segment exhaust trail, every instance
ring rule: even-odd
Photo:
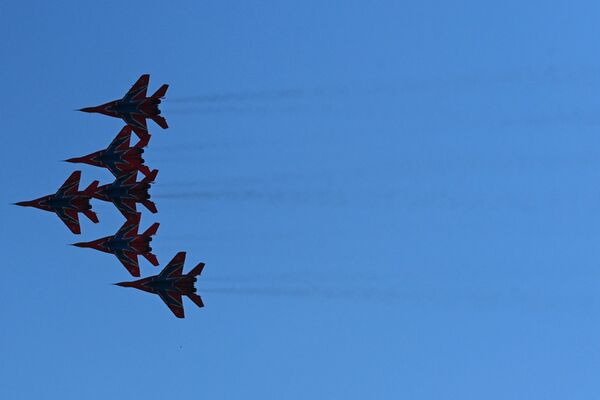
[[[589,297],[584,294],[578,295],[570,295],[551,293],[543,294],[533,293],[525,289],[508,288],[504,290],[487,290],[479,288],[449,287],[423,290],[419,291],[390,286],[382,287],[373,286],[367,287],[343,287],[293,286],[288,287],[278,286],[224,286],[212,288],[197,288],[201,294],[248,297],[252,298],[295,299],[309,299],[327,301],[344,301],[356,304],[367,302],[377,304],[397,307],[402,306],[433,308],[437,310],[442,309],[462,309],[469,308],[481,312],[498,311],[507,309],[526,313],[555,312],[577,312],[584,313],[597,312],[598,304],[588,302]]]
[[[291,99],[305,97],[309,94],[305,90],[297,88],[284,88],[286,89],[272,90],[245,91],[205,94],[203,95],[173,98],[169,98],[169,103],[186,103],[207,104],[220,103],[241,102],[257,100],[268,100]]]

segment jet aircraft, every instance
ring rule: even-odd
[[[155,203],[150,200],[149,190],[158,173],[158,170],[154,170],[140,182],[136,182],[137,171],[133,170],[117,178],[113,183],[100,186],[96,190],[92,197],[103,201],[112,202],[123,215],[128,219],[135,218],[137,212],[136,207],[136,203],[141,203],[150,211],[155,214],[157,210]]]
[[[78,111],[93,113],[99,113],[110,116],[123,119],[135,132],[142,139],[149,140],[149,135],[147,127],[146,119],[150,118],[162,128],[167,129],[168,125],[166,120],[160,116],[160,111],[158,107],[165,95],[169,86],[164,83],[152,96],[147,97],[147,90],[149,82],[149,74],[143,74],[122,99],[112,101],[98,106],[79,109]]]
[[[151,293],[158,294],[163,301],[178,318],[184,318],[184,311],[182,299],[183,294],[191,300],[199,307],[204,307],[201,297],[196,294],[196,289],[193,284],[197,281],[196,276],[200,275],[205,265],[204,263],[200,263],[187,274],[182,274],[186,253],[180,251],[158,275],[152,276],[135,281],[115,283],[116,285],[124,287],[131,287]]]
[[[130,147],[130,141],[132,129],[130,126],[125,126],[106,149],[95,152],[82,157],[71,158],[64,161],[75,163],[84,163],[95,166],[106,168],[117,178],[131,171],[140,171],[146,176],[150,175],[150,169],[145,165],[142,156],[145,147],[148,143],[148,139],[142,140],[141,138],[135,146]]]
[[[89,242],[81,242],[72,244],[75,246],[85,248],[92,248],[104,252],[114,254],[130,273],[133,277],[139,277],[140,273],[138,259],[138,255],[143,255],[153,266],[158,266],[159,263],[155,255],[151,253],[152,249],[150,245],[153,235],[155,235],[159,227],[159,223],[155,223],[151,226],[141,235],[138,232],[141,214],[137,213],[136,217],[125,222],[115,235],[102,238]]]
[[[97,181],[92,182],[84,191],[79,191],[79,184],[81,176],[81,171],[74,171],[55,194],[46,196],[30,201],[24,201],[15,203],[15,205],[38,208],[47,211],[55,212],[58,216],[74,234],[80,234],[81,232],[78,215],[79,211],[87,217],[94,223],[99,223],[97,215],[93,212],[90,204],[90,200],[97,189],[99,182]]]

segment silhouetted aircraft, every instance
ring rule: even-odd
[[[160,111],[158,107],[168,88],[166,84],[162,85],[152,96],[148,97],[146,93],[149,81],[149,75],[144,73],[126,94],[122,99],[109,102],[98,106],[79,109],[78,111],[93,113],[99,113],[110,116],[123,119],[128,125],[132,127],[138,136],[142,139],[149,140],[149,135],[147,127],[146,119],[150,118],[162,128],[167,129],[168,125],[165,119],[159,115]]]
[[[133,276],[139,277],[140,273],[138,261],[138,254],[144,257],[153,265],[157,267],[159,263],[155,255],[151,253],[152,249],[150,245],[153,235],[158,231],[159,223],[155,223],[146,230],[143,234],[139,235],[138,232],[141,214],[137,213],[136,217],[125,222],[115,235],[102,238],[89,242],[84,242],[74,243],[73,246],[91,248],[108,253],[114,254]]]
[[[106,168],[117,178],[128,172],[135,171],[139,171],[148,177],[150,170],[144,163],[142,156],[144,151],[143,147],[147,146],[149,141],[140,139],[135,146],[130,147],[130,141],[132,129],[130,126],[125,126],[105,150],[98,151],[82,157],[71,158],[64,161],[75,163],[84,163],[95,166]]]
[[[187,274],[183,275],[182,273],[186,255],[186,252],[179,252],[159,274],[138,280],[137,281],[116,283],[116,285],[124,287],[131,287],[158,295],[178,318],[184,318],[184,311],[182,299],[183,294],[191,300],[199,307],[204,307],[201,297],[195,294],[196,290],[194,284],[197,280],[196,276],[200,275],[205,265],[204,263],[200,263]]]
[[[150,195],[148,192],[157,175],[158,170],[154,170],[140,182],[136,182],[137,171],[131,171],[117,178],[113,183],[100,186],[94,192],[93,197],[97,199],[113,203],[118,209],[127,219],[134,218],[137,212],[136,207],[136,203],[140,203],[153,213],[157,212],[156,205],[150,200]]]
[[[94,181],[83,191],[79,191],[79,184],[81,176],[81,171],[75,171],[70,176],[55,194],[42,197],[35,200],[15,203],[15,205],[38,208],[47,211],[55,212],[58,216],[74,234],[81,234],[78,216],[79,211],[87,217],[94,223],[99,223],[97,215],[93,212],[90,204],[90,200],[95,191],[98,187],[98,181]]]

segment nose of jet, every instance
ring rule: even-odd
[[[135,287],[134,282],[120,282],[113,285],[115,285],[123,287]]]
[[[87,107],[79,109],[75,110],[77,111],[86,112],[88,113],[91,113],[96,111],[96,107]]]
[[[88,242],[80,242],[71,244],[73,246],[79,247],[82,248],[88,248],[92,247],[92,244]]]
[[[33,206],[33,202],[31,201],[23,201],[19,202],[13,203],[13,205],[23,206],[24,207]]]
[[[74,163],[78,163],[82,162],[82,159],[80,158],[71,158],[63,160],[65,162]]]

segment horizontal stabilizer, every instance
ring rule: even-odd
[[[164,84],[150,97],[155,98],[162,98],[165,96],[169,86],[167,85],[169,84]]]
[[[199,276],[201,273],[205,265],[205,263],[200,263],[190,271],[187,275],[192,276]]]
[[[154,266],[158,266],[159,264],[159,262],[157,258],[154,254],[150,253],[143,253],[142,255]]]
[[[155,169],[151,171],[150,174],[145,177],[141,182],[144,183],[153,183],[156,178],[159,171],[156,169]]]
[[[148,200],[144,200],[142,203],[149,211],[153,213],[157,213],[157,208],[154,202]]]
[[[98,188],[99,182],[98,180],[94,180],[84,191],[84,194],[91,196],[96,193],[96,192]]]
[[[160,116],[156,115],[151,117],[152,120],[163,129],[167,129],[168,127],[168,125],[166,119]]]
[[[96,213],[91,210],[85,210],[84,209],[83,214],[94,223],[98,223],[99,221],[98,217],[97,217]]]
[[[187,295],[189,299],[193,301],[197,306],[201,308],[204,307],[203,301],[202,301],[201,297],[196,294],[192,293]]]
[[[142,235],[143,236],[151,236],[156,234],[159,227],[160,223],[155,223],[147,229]]]

